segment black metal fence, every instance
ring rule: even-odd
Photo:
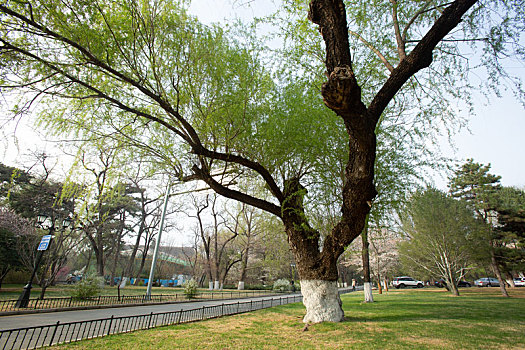
[[[0,331],[0,346],[1,350],[14,349],[33,349],[81,340],[128,332],[162,326],[172,325],[243,313],[284,304],[298,302],[302,300],[301,294],[268,299],[255,300],[211,306],[207,306],[191,309],[160,313],[153,313],[133,316],[113,317],[93,320],[64,323],[59,322],[48,325],[24,328],[4,330]]]
[[[93,306],[137,304],[150,303],[175,302],[188,301],[187,295],[181,293],[171,294],[152,295],[148,298],[146,295],[124,296],[101,296],[78,299],[73,297],[57,297],[41,299],[30,299],[28,306],[25,308],[15,308],[16,300],[8,300],[0,301],[0,312],[8,312],[24,310],[39,310],[69,308],[81,308]],[[259,290],[260,291],[238,291],[200,292],[191,299],[199,300],[210,300],[240,298],[276,295],[275,292]]]

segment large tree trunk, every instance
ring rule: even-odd
[[[97,272],[99,276],[104,277],[104,254],[103,250],[99,249],[97,249],[95,253],[96,253],[95,257],[96,257],[97,268]]]
[[[136,275],[135,284],[137,284],[143,271],[145,266],[145,262],[147,257],[147,253],[149,246],[147,248],[145,245],[144,249],[144,253],[143,251],[142,255],[139,268]]]
[[[321,250],[320,243],[320,233],[312,228],[308,223],[304,212],[303,199],[306,192],[305,188],[299,184],[298,179],[286,180],[284,194],[286,199],[282,217],[295,260],[300,279],[303,300],[307,313],[303,320],[307,323],[327,322],[339,322],[343,320],[344,314],[337,288],[338,273],[337,268],[337,259],[344,250],[342,246],[335,245],[329,235],[325,240]]]
[[[447,290],[451,292],[454,296],[459,296],[459,291],[457,285],[455,273],[453,272],[449,266],[447,266],[447,271],[446,273],[447,275],[445,279],[445,285]],[[448,260],[450,259],[445,259]]]
[[[443,10],[442,14],[411,52],[400,60],[399,65],[393,69],[388,79],[373,98],[367,108],[362,101],[361,90],[354,73],[350,51],[348,25],[346,18],[346,8],[343,0],[311,0],[307,18],[318,25],[325,44],[326,56],[325,63],[328,80],[321,86],[321,93],[325,104],[343,120],[348,135],[349,149],[348,159],[345,169],[342,197],[343,201],[341,220],[323,242],[322,253],[319,246],[319,234],[310,228],[304,218],[304,210],[296,210],[302,208],[302,202],[289,196],[302,189],[285,184],[283,194],[285,199],[282,203],[282,217],[296,261],[301,280],[337,281],[336,261],[348,245],[362,232],[372,201],[376,194],[374,183],[374,167],[376,152],[375,127],[384,110],[396,94],[409,79],[420,70],[431,65],[433,50],[444,37],[457,26],[463,15],[477,1],[471,0],[455,1]],[[337,317],[326,317],[325,321],[332,320],[337,321]],[[308,303],[307,312],[312,306]]]

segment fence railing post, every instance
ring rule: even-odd
[[[203,306],[202,309],[201,320],[205,320],[204,319],[205,306]]]
[[[153,312],[151,312],[149,316],[148,325],[147,329],[150,329],[151,322],[153,314]]]
[[[55,328],[52,334],[49,344],[49,346],[51,346],[53,342],[55,336],[58,328],[60,324],[60,320],[59,322],[58,320],[55,326]]]
[[[113,324],[114,315],[112,315],[110,319],[109,325],[107,330],[106,335],[109,335],[111,330],[112,322]]]
[[[180,324],[183,310],[182,307],[179,312],[179,317],[177,323],[178,324]]]
[[[237,307],[237,313],[239,313],[240,303],[238,300]]]

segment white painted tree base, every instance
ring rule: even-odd
[[[370,303],[374,302],[373,298],[372,289],[372,284],[369,282],[365,282],[364,285],[364,302],[366,303]]]
[[[220,288],[220,281],[215,281],[214,284],[214,290],[219,290]]]
[[[238,286],[238,290],[244,290],[245,288],[245,282],[243,281],[239,281]]]
[[[212,281],[210,281],[209,284],[209,290],[213,290],[214,286],[214,282]]]
[[[304,323],[337,322],[343,321],[344,317],[344,313],[342,309],[342,303],[338,294],[337,281],[310,280],[300,280],[301,292],[303,296],[303,304],[305,305],[307,312],[303,320]]]

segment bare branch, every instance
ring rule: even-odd
[[[376,54],[383,63],[387,69],[391,72],[395,69],[394,68],[388,61],[384,55],[374,46],[358,33],[353,31],[349,29],[348,32],[352,35],[359,39],[362,42]]]

